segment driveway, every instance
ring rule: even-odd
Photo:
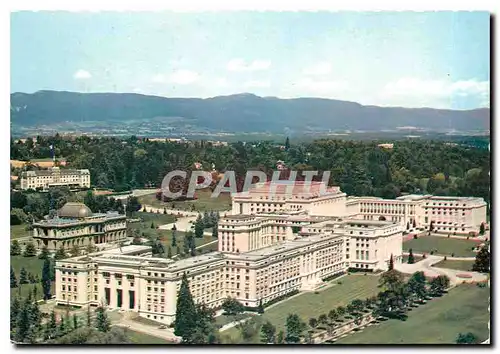
[[[487,275],[476,272],[434,267],[431,266],[445,259],[443,256],[429,255],[424,259],[414,264],[400,263],[395,263],[394,268],[402,273],[411,274],[418,271],[423,271],[426,276],[433,277],[444,275],[449,276],[451,285],[456,285],[465,282],[480,282],[485,281],[488,279]],[[470,278],[463,278],[456,275],[466,274],[472,277]],[[462,259],[456,257],[453,259]]]

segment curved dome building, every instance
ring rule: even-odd
[[[61,218],[74,218],[76,219],[89,217],[93,215],[93,214],[89,207],[82,203],[71,202],[67,202],[58,212],[58,216]]]
[[[93,213],[89,207],[82,203],[72,202],[68,202],[59,209],[56,217],[38,222],[33,224],[33,237],[39,248],[46,246],[50,250],[56,250],[62,247],[67,250],[75,247],[84,248],[90,245],[97,245],[107,243],[116,243],[126,239],[126,216],[117,212],[97,213]]]

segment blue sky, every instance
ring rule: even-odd
[[[44,89],[89,92],[133,92],[171,97],[209,97],[249,91],[261,96],[294,97],[324,97],[385,106],[423,107],[466,109],[489,106],[490,48],[489,14],[485,12],[387,12],[373,13],[351,12],[248,12],[178,13],[168,12],[146,13],[122,13],[19,12],[11,14],[11,92],[33,92]]]

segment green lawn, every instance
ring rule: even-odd
[[[407,251],[411,248],[414,253],[424,253],[429,254],[432,249],[435,254],[446,255],[451,255],[453,252],[455,257],[473,257],[477,254],[472,251],[472,247],[477,245],[478,243],[472,240],[448,238],[446,237],[426,236],[422,236],[417,239],[413,239],[403,242],[403,249]]]
[[[23,237],[31,236],[31,231],[26,230],[26,224],[22,224],[20,225],[11,225],[10,228],[10,237],[11,239],[15,239]]]
[[[467,271],[471,271],[474,263],[474,261],[470,260],[444,260],[440,262],[433,265],[435,267],[446,268],[460,270]]]
[[[189,211],[216,211],[231,210],[231,198],[229,193],[222,193],[216,198],[211,197],[212,193],[210,189],[197,190],[195,195],[199,198],[195,200],[184,201],[164,202],[157,200],[155,194],[151,194],[138,197],[140,203],[153,206],[159,208],[165,208],[163,207]]]
[[[260,316],[262,321],[268,320],[277,327],[277,331],[284,330],[287,316],[292,313],[298,314],[304,322],[308,323],[309,319],[313,317],[317,318],[322,314],[327,314],[330,310],[339,306],[345,306],[355,299],[365,299],[380,293],[378,286],[379,277],[373,275],[351,274],[338,279],[332,280],[330,284],[334,284],[333,286],[317,293],[312,292],[308,292],[282,302],[275,306],[265,310],[264,314]],[[239,332],[236,328],[232,328],[222,333],[233,341],[240,342],[240,336]],[[256,343],[260,340],[258,335],[252,341]],[[343,283],[337,284],[338,280]]]
[[[19,285],[19,276],[21,268],[24,267],[28,273],[32,273],[34,275],[38,275],[39,279],[41,279],[42,269],[44,260],[38,259],[37,255],[36,257],[10,256],[11,264],[16,274],[16,278]],[[31,290],[32,293],[35,284],[24,284],[19,287],[10,290],[11,296],[11,300],[16,296],[26,297]],[[43,291],[41,283],[36,284],[38,289],[37,298],[42,299],[43,297]]]
[[[480,288],[475,285],[463,284],[453,289],[446,295],[440,298],[436,298],[410,312],[407,321],[389,320],[377,326],[369,327],[360,332],[353,333],[337,341],[338,344],[454,344],[458,333],[473,332],[482,342],[488,338],[488,322],[490,318],[488,310],[488,302],[490,294],[490,288]]]
[[[144,221],[140,222],[139,224],[143,224],[148,227],[150,227],[152,221],[156,226],[167,224],[175,222],[176,218],[175,216],[167,214],[159,213],[155,213],[135,212],[131,214],[130,218],[134,219],[139,218],[140,218]],[[139,223],[133,223],[131,224],[137,224]]]
[[[124,329],[127,337],[132,343],[130,344],[173,344],[173,343],[166,340],[165,339],[154,336],[149,335],[144,333],[135,331],[130,329]]]
[[[153,222],[155,227],[165,224],[175,222],[175,217],[171,215],[137,212],[133,214],[132,218],[137,218],[141,217],[144,221],[140,222],[128,223],[127,226],[129,230],[129,235],[132,235],[133,230],[137,230],[141,236],[143,233],[145,238],[155,235],[159,237],[166,250],[171,246],[172,240],[172,230],[151,229],[151,222]],[[202,238],[195,238],[195,244],[198,246],[218,240],[209,236],[205,236]],[[176,231],[176,239],[181,251],[183,248],[183,244],[185,232],[180,231]],[[203,248],[204,253],[208,250],[217,250],[217,243]],[[172,247],[172,255],[176,255],[176,247]]]

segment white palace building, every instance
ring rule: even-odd
[[[130,246],[57,261],[56,268],[56,303],[78,306],[96,306],[104,302],[110,308],[137,312],[141,316],[167,324],[175,320],[177,294],[183,274],[187,274],[194,301],[218,308],[227,297],[232,297],[249,307],[255,307],[292,292],[313,290],[323,285],[326,280],[352,268],[364,271],[386,270],[392,255],[394,262],[402,262],[402,234],[409,222],[413,226],[414,219],[417,228],[426,228],[432,223],[438,231],[462,233],[479,230],[479,225],[486,220],[486,203],[480,198],[455,198],[411,195],[392,200],[373,198],[349,198],[336,187],[327,187],[321,182],[314,182],[305,189],[303,183],[279,181],[256,184],[249,192],[233,195],[231,213],[220,219],[218,230],[218,251],[178,260],[152,257],[150,248],[145,246]]]

